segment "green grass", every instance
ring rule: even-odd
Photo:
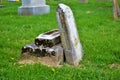
[[[110,2],[97,2],[94,0],[89,0],[89,3],[85,4],[86,3],[79,3],[78,0],[67,0],[55,1],[51,0],[51,2],[47,2],[47,4],[51,6],[51,11],[49,14],[33,16],[19,16],[17,11],[19,6],[21,6],[21,2],[9,2],[6,0],[2,2],[4,3],[2,4],[6,6],[5,8],[0,8],[0,79],[3,80],[120,80],[120,34],[119,36],[120,28],[120,20],[116,21],[113,20],[112,13],[112,3]],[[83,59],[80,63],[80,66],[76,67],[71,66],[66,64],[61,68],[48,67],[37,63],[38,64],[30,65],[21,65],[17,63],[20,58],[21,52],[21,48],[22,46],[33,42],[35,37],[41,33],[52,29],[58,28],[57,22],[56,19],[56,11],[57,5],[60,3],[64,3],[71,7],[72,11],[73,11],[80,38],[83,48],[83,52],[84,54]],[[111,65],[113,64],[114,66]]]

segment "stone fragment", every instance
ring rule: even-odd
[[[60,43],[61,42],[60,39],[60,35],[59,30],[51,30],[51,31],[41,34],[37,37],[36,36],[35,43],[38,47],[39,46],[43,45],[45,47],[51,47],[55,45]]]

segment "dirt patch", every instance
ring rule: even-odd
[[[114,63],[110,65],[110,69],[111,69],[115,68],[120,69],[120,64],[116,63]]]
[[[63,66],[59,64],[54,56],[49,56],[41,57],[37,57],[29,54],[29,53],[26,53],[22,54],[20,59],[18,63],[21,64],[29,64],[40,63],[44,65],[56,67],[60,67]]]

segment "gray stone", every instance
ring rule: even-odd
[[[34,56],[41,57],[46,57],[47,56],[54,60],[55,64],[58,64],[56,65],[62,64],[64,60],[63,53],[63,47],[62,49],[61,44],[58,44],[50,48],[49,47],[45,48],[42,46],[37,47],[39,46],[37,46],[33,43],[26,45],[22,47],[22,52],[21,50],[22,54],[26,54],[27,53]]]
[[[56,45],[51,48],[46,48],[46,51],[51,58],[54,58],[57,65],[62,64],[64,60],[63,49],[61,46],[61,44],[57,44],[59,45]]]
[[[21,15],[32,15],[45,14],[50,12],[50,8],[47,4],[46,6],[46,1],[44,0],[22,0],[22,6],[18,8],[18,14]]]
[[[61,42],[60,39],[60,35],[59,30],[52,30],[50,31],[49,31],[39,35],[39,36],[36,37],[35,42],[36,45],[39,46],[43,45],[45,47],[51,47],[55,45],[60,43]]]
[[[80,43],[79,36],[77,31],[75,22],[73,14],[70,8],[67,6],[63,4],[59,4],[57,10],[57,19],[59,27],[59,28],[61,35],[61,40],[62,44],[65,54],[66,61],[70,64],[75,65],[75,66],[78,65],[80,60],[82,60],[82,47]]]

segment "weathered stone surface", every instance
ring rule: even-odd
[[[22,47],[22,53],[36,53],[36,50],[37,52],[40,52],[40,48],[33,43],[29,44]],[[39,51],[38,51],[39,50]]]
[[[45,14],[50,12],[50,8],[47,4],[46,6],[46,1],[44,0],[22,0],[22,6],[18,8],[18,14],[21,15],[32,15]]]
[[[51,48],[46,48],[46,51],[47,53],[50,57],[55,59],[56,63],[57,65],[58,63],[58,65],[63,63],[64,60],[63,49],[61,46],[61,44],[57,44],[59,45],[56,45]]]
[[[60,43],[61,42],[60,37],[60,35],[59,30],[51,30],[51,31],[41,34],[37,37],[36,36],[35,43],[38,47],[39,46],[43,45],[45,47],[51,47],[55,45]]]
[[[33,43],[32,44],[28,44],[28,45],[22,47],[22,54],[24,54],[29,53],[27,54],[39,57],[49,57],[54,60],[56,61],[54,61],[56,65],[57,64],[58,65],[63,63],[64,60],[63,57],[64,59],[63,54],[63,47],[62,49],[61,44],[56,45],[50,48],[49,47],[45,48],[42,46],[39,47],[37,46]]]
[[[78,65],[80,60],[82,60],[82,47],[80,43],[79,36],[77,31],[75,22],[73,14],[70,8],[67,6],[63,4],[59,4],[57,10],[57,17],[59,28],[61,35],[61,40],[63,48],[65,53],[66,61],[70,64],[74,65]]]

